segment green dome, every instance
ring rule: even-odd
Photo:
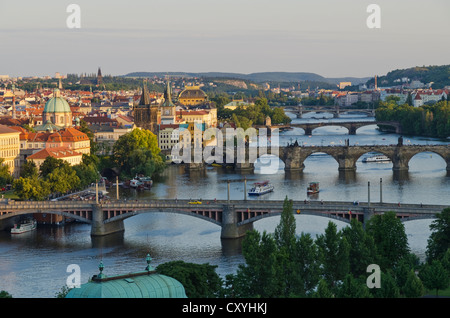
[[[55,90],[54,95],[55,96],[50,99],[49,99],[45,105],[43,113],[70,113],[71,111],[70,107],[68,103],[64,98],[60,97],[59,90]]]
[[[74,288],[69,291],[65,298],[187,298],[183,285],[178,281],[173,278],[153,272],[146,272],[110,277],[100,277],[94,276],[92,280],[85,284],[82,284],[80,288]]]

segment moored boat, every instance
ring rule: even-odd
[[[307,188],[307,193],[308,195],[312,194],[316,194],[319,193],[320,189],[319,191],[319,182],[310,182],[308,187]]]
[[[250,195],[260,195],[275,191],[274,190],[274,186],[269,183],[271,182],[267,181],[263,181],[265,182],[260,182],[254,183],[254,185],[250,190],[248,193]]]
[[[31,231],[37,228],[37,221],[34,219],[31,220],[28,220],[22,223],[16,224],[15,223],[13,228],[11,228],[11,234],[19,234]]]
[[[141,176],[137,176],[131,180],[130,181],[130,187],[135,188],[142,188],[149,189],[153,184],[152,178],[148,177]]]

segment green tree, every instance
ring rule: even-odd
[[[80,181],[79,186],[81,188],[85,188],[100,179],[100,175],[98,171],[99,159],[96,155],[91,155],[83,154],[82,161],[80,164],[73,166],[73,170],[74,169]]]
[[[18,179],[14,180],[13,185],[14,190],[16,195],[18,195],[21,200],[34,200],[38,201],[43,200],[49,196],[50,192],[50,186],[48,182],[42,178],[37,177],[25,178],[21,177]]]
[[[13,298],[12,295],[7,292],[3,290],[1,290],[0,293],[0,298]]]
[[[316,298],[333,298],[335,297],[333,293],[329,288],[327,282],[323,279],[321,279],[318,284],[317,290],[313,293],[313,297]]]
[[[383,269],[393,268],[401,259],[409,254],[409,250],[408,241],[404,226],[400,219],[397,218],[395,212],[390,211],[380,215],[375,215],[367,222],[366,231],[373,237],[379,259],[377,264]]]
[[[22,165],[21,169],[20,176],[24,178],[37,177],[39,176],[39,170],[36,165],[34,161],[27,161]]]
[[[321,277],[320,272],[321,262],[319,261],[318,254],[319,256],[318,247],[309,233],[301,233],[295,244],[295,250],[293,254],[293,261],[295,265],[295,270],[291,276],[296,279],[295,289],[294,290],[296,295],[302,297],[312,293],[318,284]]]
[[[346,274],[343,280],[342,284],[337,287],[337,292],[336,296],[339,298],[371,298],[372,296],[370,292],[365,283],[355,278],[350,274]]]
[[[337,230],[336,224],[330,221],[324,233],[319,235],[316,240],[319,250],[319,256],[323,266],[323,276],[331,288],[334,288],[338,282],[344,279],[349,272],[349,257],[350,247],[345,237],[342,237],[342,232]]]
[[[63,165],[55,169],[46,176],[46,180],[50,187],[50,191],[53,193],[66,193],[72,190],[79,189],[81,182],[75,171],[72,167],[68,165]]]
[[[380,288],[375,288],[371,289],[371,294],[376,298],[399,298],[400,296],[400,289],[397,284],[395,280],[392,276],[390,272],[391,271],[383,272],[383,270],[380,274],[380,280],[381,284]]]
[[[361,275],[365,275],[368,264],[372,264],[376,262],[376,248],[374,242],[373,237],[368,234],[364,229],[362,223],[357,220],[358,219],[353,218],[350,223],[350,225],[342,229],[342,233],[345,238],[350,245],[349,256],[349,260],[350,272],[356,277]]]
[[[156,270],[158,273],[172,277],[180,282],[184,286],[186,294],[188,298],[216,298],[222,295],[222,280],[215,270],[217,266],[206,264],[200,264],[188,263],[181,261],[171,261],[157,266]]]
[[[425,264],[423,268],[419,273],[419,277],[422,281],[424,286],[428,289],[436,291],[436,298],[438,295],[438,291],[448,288],[450,283],[450,278],[449,274],[445,269],[442,264],[439,260],[434,260],[430,263]]]
[[[4,187],[5,186],[13,181],[13,177],[12,177],[10,172],[9,171],[9,166],[5,164],[4,163],[4,158],[0,158],[0,187]]]
[[[414,270],[410,270],[407,275],[407,280],[406,278],[405,284],[402,289],[402,294],[406,297],[411,298],[415,298],[422,297],[424,294],[424,287],[422,282],[419,277],[415,274]]]
[[[295,218],[293,212],[293,202],[286,196],[283,204],[283,208],[279,224],[276,227],[274,233],[275,240],[279,247],[284,246],[291,250],[295,242],[296,236],[295,237],[296,229],[296,223]]]
[[[160,153],[161,151],[158,146],[157,137],[151,131],[143,129],[134,129],[134,130],[120,137],[113,145],[113,154],[112,159],[117,168],[125,175],[129,176],[132,174],[131,167],[129,165],[130,154],[131,154],[138,149],[142,149],[150,151],[151,155],[151,159],[157,169],[155,169],[155,173],[160,173],[165,166],[163,157]],[[133,155],[137,155],[136,151]],[[147,154],[149,152],[143,152]]]
[[[429,262],[435,259],[441,260],[449,248],[450,244],[450,208],[447,208],[436,214],[436,217],[430,225],[431,234],[430,235],[427,244],[426,255],[428,263]]]
[[[229,289],[233,290],[234,297],[242,298],[265,297],[271,298],[276,297],[280,297],[281,293],[277,267],[278,263],[276,251],[277,251],[277,246],[274,238],[265,231],[261,234],[255,230],[247,232],[242,244],[242,253],[246,263],[239,265],[235,276],[229,276],[228,279],[230,285]]]

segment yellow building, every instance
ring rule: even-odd
[[[20,132],[16,130],[10,128],[4,125],[0,125],[0,158],[4,159],[3,164],[9,165],[9,170],[11,174],[14,178],[18,178],[20,174]]]
[[[206,124],[206,128],[217,127],[217,108],[210,108],[212,109],[190,110],[181,110],[176,112],[177,120],[178,123],[202,123]]]
[[[186,86],[184,90],[179,94],[178,98],[178,102],[183,105],[188,106],[192,106],[199,105],[207,101],[207,94],[202,90],[201,90],[199,86]]]

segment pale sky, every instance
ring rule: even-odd
[[[131,0],[125,1],[109,0],[16,0],[12,1],[0,0],[0,75],[21,76],[36,76],[73,73],[94,73],[100,66],[104,74],[120,75],[137,71],[160,72],[180,71],[187,72],[229,72],[244,73],[280,71],[293,72],[312,72],[327,77],[386,75],[391,70],[416,66],[450,64],[450,0],[270,0]],[[67,28],[66,21],[70,14],[65,11],[71,2],[81,7],[81,29]],[[381,29],[368,29],[366,22],[370,14],[365,11],[371,3],[381,6]]]

